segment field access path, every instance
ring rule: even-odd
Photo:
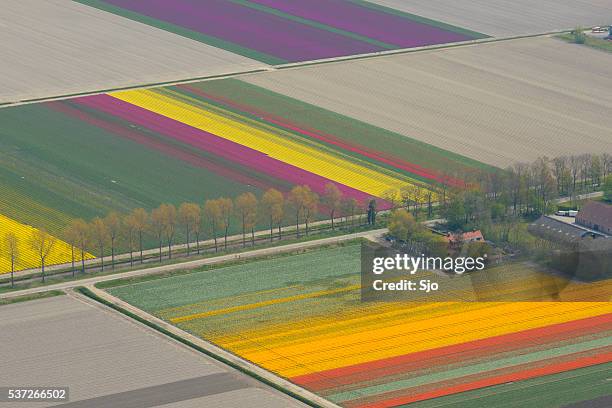
[[[210,258],[201,259],[154,267],[140,269],[119,273],[107,275],[95,276],[88,278],[14,291],[0,294],[0,299],[12,298],[55,290],[66,290],[81,286],[90,286],[102,282],[119,279],[164,273],[174,271],[197,268],[202,266],[219,264],[230,261],[254,258],[276,254],[289,253],[298,250],[339,243],[361,238],[365,238],[375,240],[388,230],[385,228],[355,233],[309,241],[253,250],[239,253],[223,255]]]

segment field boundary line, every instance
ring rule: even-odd
[[[167,336],[209,356],[269,386],[313,407],[334,408],[340,408],[339,406],[262,368],[235,355],[207,341],[197,337],[138,308],[92,285],[87,285],[84,291],[80,291],[80,295],[89,297],[153,329]]]
[[[0,108],[24,105],[37,103],[63,100],[83,96],[90,96],[120,91],[155,88],[206,81],[231,78],[279,70],[294,69],[312,66],[382,57],[401,54],[415,53],[483,44],[541,37],[548,37],[568,33],[572,30],[564,30],[505,37],[492,37],[449,43],[381,51],[369,53],[290,63],[264,66],[260,68],[207,76],[186,78],[166,81],[133,85],[73,93],[48,96],[14,101],[0,102]]]

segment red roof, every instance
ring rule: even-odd
[[[446,238],[449,242],[454,243],[465,242],[480,241],[484,241],[483,233],[479,230],[474,231],[455,234],[449,233],[447,234]]]

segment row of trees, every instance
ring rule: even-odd
[[[111,268],[115,269],[115,256],[120,249],[130,253],[130,266],[135,264],[134,252],[139,252],[139,261],[143,262],[143,251],[148,241],[155,240],[159,249],[159,259],[161,263],[163,246],[167,245],[168,258],[172,258],[172,247],[179,232],[185,239],[186,251],[189,256],[194,248],[199,255],[201,234],[208,232],[213,239],[216,253],[220,247],[219,238],[223,237],[223,248],[227,249],[229,233],[235,222],[242,228],[242,246],[247,246],[247,234],[250,234],[251,245],[255,245],[255,227],[260,222],[269,224],[269,240],[282,239],[282,228],[288,219],[295,223],[295,235],[301,237],[300,224],[305,224],[305,235],[309,234],[312,222],[323,209],[329,214],[332,230],[336,228],[335,218],[342,216],[352,221],[361,206],[353,197],[345,197],[335,184],[328,182],[321,197],[305,185],[296,186],[285,195],[276,189],[269,189],[260,198],[250,192],[243,193],[233,199],[224,197],[205,201],[201,204],[188,202],[176,206],[165,203],[150,211],[140,208],[133,209],[130,213],[123,214],[113,211],[103,217],[96,217],[90,220],[76,219],[69,224],[62,235],[71,248],[72,274],[76,273],[76,263],[80,261],[80,269],[84,273],[87,253],[93,250],[100,255],[100,269],[105,270],[104,255],[110,252]],[[44,281],[44,267],[46,259],[53,248],[55,238],[43,230],[39,230],[41,235],[29,240],[29,245],[40,255],[40,263]],[[10,232],[4,240],[7,256],[11,262],[13,273],[19,262],[19,238]],[[370,213],[376,209],[376,204],[374,200],[369,204]],[[373,213],[367,219],[375,223],[375,217]]]
[[[579,195],[602,189],[605,181],[612,175],[612,156],[605,153],[600,155],[590,154],[557,157],[553,159],[542,157],[531,163],[518,163],[503,171],[493,172],[484,172],[473,174],[466,184],[466,188],[452,191],[448,200],[443,202],[443,212],[451,229],[466,229],[477,228],[492,221],[502,221],[511,218],[517,219],[522,217],[533,218],[556,210],[555,200],[565,197],[574,202]]]
[[[41,268],[41,273],[42,281],[45,282],[45,269],[46,261],[56,244],[57,240],[56,238],[43,229],[33,230],[26,240],[25,245],[32,250],[40,262]],[[14,286],[14,273],[20,260],[22,245],[18,236],[13,232],[7,232],[4,236],[0,246],[1,251],[3,256],[9,260],[10,264],[10,276],[11,286]]]

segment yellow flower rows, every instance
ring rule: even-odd
[[[206,308],[207,312],[200,314],[181,314],[181,308],[158,311],[168,320],[184,325],[194,332],[204,329],[208,318],[220,319],[213,324],[219,331],[206,328],[202,336],[240,356],[284,377],[292,377],[466,342],[580,319],[612,312],[612,303],[600,301],[610,295],[610,282],[594,285],[573,284],[562,292],[563,299],[598,299],[590,302],[477,302],[401,303],[363,304],[358,302],[359,289],[353,285],[327,291],[320,291],[280,297],[270,301],[253,301],[236,307]],[[348,296],[350,306],[346,306],[347,297],[336,302],[339,307],[332,307],[327,314],[296,314],[296,310],[329,300],[340,290]],[[510,291],[521,292],[541,286],[540,281],[527,276],[499,288],[503,292]],[[268,320],[269,313],[279,317],[263,324],[248,323]],[[237,319],[245,320],[243,325],[225,324],[233,322]],[[234,326],[234,330],[220,328]],[[220,302],[231,306],[231,302]]]
[[[133,90],[112,93],[109,95],[116,98],[216,135],[223,138],[243,145],[266,154],[270,157],[364,192],[374,196],[381,197],[389,191],[395,191],[409,183],[409,179],[400,175],[394,176],[345,160],[334,155],[278,135],[277,131],[262,129],[242,123],[227,117],[175,99],[151,90]]]
[[[296,322],[294,333],[276,332],[274,326],[266,328],[267,334],[247,331],[240,333],[240,337],[246,340],[235,342],[224,342],[221,337],[210,340],[234,353],[284,377],[292,377],[406,354],[565,322],[612,312],[612,304],[606,302],[594,303],[564,303],[519,302],[515,303],[500,303],[430,304],[416,307],[412,305],[396,306],[394,310],[383,312],[374,307],[375,313],[369,314],[365,309],[335,317],[330,315],[326,320],[315,318]],[[280,341],[270,341],[268,336],[280,335]],[[313,336],[307,335],[312,332],[319,333]],[[306,336],[300,338],[300,332]]]
[[[6,249],[5,237],[7,233],[12,232],[15,234],[18,240],[18,251],[19,255],[17,261],[16,270],[20,270],[40,267],[40,258],[30,245],[30,239],[36,230],[35,228],[18,222],[0,214],[0,274],[6,273],[10,272],[11,268],[10,256]],[[57,239],[44,263],[48,265],[65,263],[71,261],[71,246],[65,242]],[[75,249],[75,258],[80,262],[80,252]],[[86,259],[93,258],[92,254],[86,254]]]

